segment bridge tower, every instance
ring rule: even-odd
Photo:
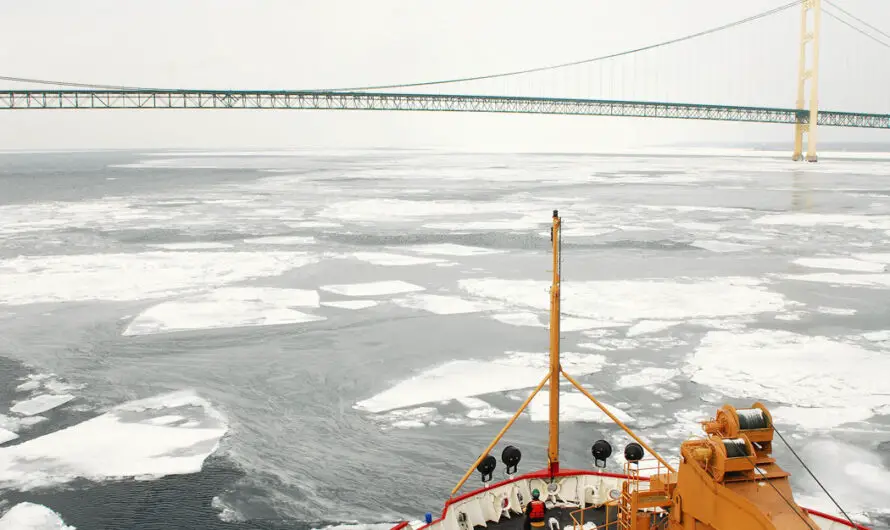
[[[807,123],[797,122],[795,126],[795,140],[793,160],[798,161],[803,158],[803,140],[806,133],[807,139],[806,160],[810,162],[817,162],[816,146],[817,142],[818,96],[818,72],[821,14],[821,0],[803,0],[801,10],[801,26],[799,58],[798,89],[796,107],[798,111],[798,120],[805,116],[808,110],[809,116]],[[805,98],[808,79],[810,83],[808,102]],[[809,16],[812,12],[812,28],[809,27]],[[810,53],[806,52],[810,43]]]

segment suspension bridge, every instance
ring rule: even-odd
[[[105,85],[5,76],[0,76],[0,81],[41,86],[52,85],[60,88],[0,89],[0,110],[145,109],[275,109],[507,113],[658,118],[794,125],[794,160],[817,161],[817,130],[819,126],[890,130],[890,97],[885,113],[826,110],[819,108],[819,70],[822,17],[826,14],[843,26],[890,50],[890,35],[830,0],[798,0],[758,14],[697,33],[642,47],[584,60],[523,70],[460,78],[397,84],[298,90],[204,90]],[[628,58],[633,60],[651,53],[771,18],[799,7],[799,27],[796,106],[745,105],[722,103],[678,103],[663,99],[603,98],[604,85],[614,85],[611,62]],[[562,75],[561,94],[527,94],[535,89],[534,83],[527,83],[524,90],[513,88],[517,95],[505,95],[498,90],[510,91],[505,81],[543,75]],[[646,80],[655,91],[668,84],[657,78],[664,61],[659,58],[657,66],[650,65],[636,78]],[[567,85],[574,86],[578,93],[594,89],[599,83],[599,97],[566,97]],[[730,94],[738,88],[739,80],[723,73]],[[455,92],[440,92],[443,86],[476,87]],[[855,79],[848,73],[840,78],[851,86]],[[437,93],[420,91],[422,87],[428,89],[434,86]],[[855,74],[863,68],[852,65]],[[544,93],[544,82],[536,86]],[[487,88],[478,88],[481,83],[488,83]],[[730,65],[745,62],[735,59]],[[491,82],[503,83],[492,88]]]

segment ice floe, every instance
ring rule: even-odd
[[[13,487],[24,490],[65,483],[79,477],[97,481],[109,479],[135,477],[142,479],[199,472],[206,457],[214,452],[227,429],[226,419],[206,401],[190,391],[180,391],[122,404],[99,416],[70,427],[9,447],[0,448],[0,487]],[[176,415],[197,423],[194,428],[174,423],[154,424],[155,419]]]
[[[609,417],[584,395],[576,391],[567,392],[561,391],[559,400],[560,408],[560,420],[567,422],[580,422],[613,423]],[[542,391],[537,394],[527,408],[531,421],[540,422],[549,420],[549,393]],[[606,409],[624,423],[633,423],[635,419],[614,405],[603,403]]]
[[[496,230],[519,231],[533,229],[545,224],[539,218],[529,217],[525,217],[517,219],[500,219],[476,221],[454,222],[432,222],[423,224],[422,228],[435,230],[462,231],[485,231]]]
[[[659,332],[682,323],[682,322],[677,321],[642,320],[629,328],[626,334],[629,337],[633,337],[646,334]]]
[[[877,216],[846,214],[837,214],[797,213],[768,215],[752,221],[758,225],[792,225],[804,227],[811,227],[825,225],[831,225],[852,228],[875,229],[890,229],[890,216]]]
[[[233,248],[232,244],[217,242],[181,242],[177,243],[149,244],[150,247],[168,250],[199,250],[222,249]]]
[[[493,249],[445,243],[443,244],[435,244],[419,245],[404,247],[394,247],[397,248],[407,250],[424,255],[438,255],[460,257],[495,254],[506,252],[502,250]]]
[[[617,386],[621,388],[665,384],[679,374],[681,370],[668,368],[646,367],[620,377],[617,382]]]
[[[890,264],[890,253],[859,253],[854,255],[855,259],[872,262],[877,263]]]
[[[351,256],[361,261],[380,266],[407,266],[439,263],[443,262],[443,259],[401,255],[389,253],[373,252],[356,252],[351,254]]]
[[[321,305],[343,309],[347,309],[356,310],[368,308],[378,305],[378,302],[373,300],[345,300],[343,301],[335,301],[321,302]]]
[[[593,342],[578,343],[579,347],[601,351],[623,350],[634,349],[647,349],[652,350],[672,347],[686,345],[687,341],[672,337],[621,338],[600,335],[592,337],[597,340]],[[585,331],[585,335],[591,332]]]
[[[425,288],[400,280],[390,280],[364,283],[331,285],[321,286],[320,289],[326,291],[345,296],[375,296],[407,293],[412,292],[423,291]]]
[[[294,307],[319,307],[319,296],[317,291],[311,290],[259,287],[226,287],[207,293],[161,303],[142,312],[127,327],[122,335],[142,335],[174,331],[302,323],[323,320],[326,318],[295,310]]]
[[[528,205],[524,203],[461,201],[417,201],[398,199],[359,199],[331,204],[319,213],[317,217],[345,221],[383,222],[390,220],[397,222],[434,218],[464,216],[471,216],[481,214],[510,213],[524,210]],[[381,216],[381,212],[385,212],[385,216]]]
[[[852,274],[830,273],[810,273],[812,274],[788,275],[781,276],[785,279],[852,286],[870,287],[875,288],[890,287],[890,274]]]
[[[30,427],[47,419],[46,417],[40,416],[11,416],[0,414],[0,432],[8,433],[3,435],[9,441],[18,437],[18,432],[23,428]]]
[[[480,399],[472,397],[462,397],[455,400],[468,409],[467,416],[468,418],[480,420],[499,419],[511,418],[512,414],[501,410]]]
[[[541,317],[537,314],[529,312],[517,312],[513,313],[502,313],[490,315],[491,317],[503,323],[515,326],[538,327],[546,327],[541,320]]]
[[[580,226],[574,224],[569,228],[563,229],[561,233],[562,237],[569,238],[577,237],[579,238],[585,237],[589,238],[614,232],[618,229],[610,227]],[[550,230],[538,232],[539,237],[550,238]],[[638,228],[628,227],[633,230],[638,230]]]
[[[550,322],[544,323],[545,315],[522,311],[514,313],[502,313],[491,315],[491,317],[503,323],[516,326],[548,328]],[[560,321],[560,332],[570,332],[587,330],[601,328],[611,328],[625,326],[627,323],[571,317],[562,317]]]
[[[435,425],[437,421],[442,421],[442,416],[435,407],[427,407],[393,410],[388,411],[384,414],[377,415],[374,419],[382,422],[393,428],[401,429],[418,428]]]
[[[472,397],[489,393],[532,387],[536,386],[542,378],[548,362],[548,354],[509,351],[505,357],[492,360],[454,360],[426,370],[397,383],[392,387],[369,398],[356,403],[355,408],[371,412],[381,412],[450,399]],[[562,356],[562,365],[567,371],[578,376],[599,371],[606,361],[602,355],[564,352]]]
[[[723,241],[711,240],[694,240],[692,246],[706,250],[719,253],[725,253],[742,251],[757,248],[753,245]]]
[[[460,314],[497,310],[503,308],[502,304],[495,303],[490,301],[478,301],[466,300],[459,297],[421,293],[422,294],[411,294],[405,297],[393,299],[394,303],[402,307],[422,310],[441,315]]]
[[[739,398],[771,401],[802,407],[861,407],[873,409],[890,403],[890,396],[887,392],[886,374],[890,372],[890,357],[852,344],[833,341],[823,337],[802,335],[780,330],[758,330],[745,332],[712,331],[707,333],[696,350],[689,358],[685,370],[694,382],[707,385],[718,385],[721,392]]]
[[[690,231],[705,231],[710,232],[719,231],[722,227],[718,224],[712,223],[690,222],[681,222],[676,224],[676,226],[686,229]]]
[[[823,307],[821,306],[816,309],[817,312],[824,314],[838,315],[849,316],[854,315],[858,312],[855,309],[839,308]]]
[[[844,270],[858,272],[882,272],[886,269],[883,264],[869,261],[862,261],[857,259],[847,258],[798,258],[792,262],[805,267],[827,269]]]
[[[849,422],[857,422],[867,420],[876,413],[868,407],[805,407],[781,406],[769,409],[774,421],[777,425],[787,424],[810,430],[823,429],[831,429]]]
[[[0,427],[0,445],[8,442],[18,438],[20,436],[16,432]]]
[[[58,407],[74,399],[75,396],[68,394],[52,395],[54,394],[43,394],[17,403],[11,407],[9,411],[26,416],[34,416]]]
[[[49,373],[44,373],[40,374],[30,374],[26,376],[25,381],[16,387],[16,391],[23,392],[41,389],[54,394],[62,394],[77,389],[82,388],[82,384],[76,386],[66,382],[60,381],[55,374]]]
[[[297,245],[312,244],[316,243],[316,239],[311,236],[267,236],[265,237],[261,237],[244,239],[244,242],[250,244],[279,245]]]
[[[862,334],[862,337],[870,341],[877,342],[890,341],[890,330],[883,330],[879,331],[869,332]]]
[[[782,310],[786,304],[785,297],[759,286],[759,281],[751,278],[714,278],[697,281],[645,280],[601,281],[582,281],[564,284],[562,310],[564,314],[601,321],[628,322],[639,319],[656,319],[673,320],[698,317],[719,317],[754,314]],[[459,286],[471,295],[502,301],[518,308],[524,307],[545,310],[549,307],[548,282],[533,280],[511,280],[491,278],[460,279]]]
[[[76,530],[76,527],[65,524],[62,518],[55,512],[45,506],[28,502],[23,502],[15,505],[0,518],[0,530]]]
[[[0,261],[0,303],[13,304],[91,300],[106,300],[121,301],[156,298],[191,290],[254,278],[278,275],[288,270],[315,262],[318,258],[305,253],[293,252],[199,252],[181,251],[171,252],[153,251],[144,253],[47,256],[25,256]]]

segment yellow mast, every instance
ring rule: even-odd
[[[451,492],[452,497],[463,486],[472,473],[500,440],[541,389],[549,382],[550,399],[549,410],[549,438],[548,453],[549,471],[552,477],[559,473],[559,382],[562,375],[616,424],[621,428],[671,472],[675,472],[674,468],[662,457],[622,422],[579,383],[561,368],[560,359],[560,325],[561,247],[561,219],[558,214],[558,210],[553,210],[551,233],[551,239],[553,254],[553,278],[550,292],[551,298],[550,329],[550,364],[548,372],[506,424],[460,480]]]
[[[549,467],[551,475],[559,473],[559,387],[561,367],[560,362],[560,278],[561,272],[560,245],[561,240],[560,236],[561,220],[558,215],[558,210],[553,210],[551,237],[553,252],[553,278],[550,293],[550,357],[549,404],[549,438],[548,455]]]

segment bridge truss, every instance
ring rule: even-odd
[[[160,90],[156,91],[106,90],[0,90],[0,110],[71,109],[250,109],[422,111],[636,117],[792,124],[809,124],[810,110],[797,109],[635,101],[494,96],[351,92],[288,91],[244,91]],[[890,129],[890,115],[819,110],[817,119],[820,126]]]

